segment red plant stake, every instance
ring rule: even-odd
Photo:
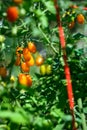
[[[70,73],[70,69],[67,62],[66,48],[66,44],[65,39],[64,32],[61,22],[59,11],[59,7],[57,3],[57,0],[54,0],[54,4],[56,11],[56,15],[58,24],[59,36],[60,41],[63,52],[63,55],[64,65],[65,63],[64,68],[65,76],[67,84],[67,91],[68,95],[69,105],[71,111],[72,117],[72,126],[73,126],[72,130],[76,130],[75,125],[74,110],[74,98],[72,88],[71,77]]]

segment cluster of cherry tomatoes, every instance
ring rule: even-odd
[[[83,14],[78,14],[76,17],[76,19],[77,23],[82,24],[84,24],[85,20],[85,18]],[[69,29],[70,29],[74,28],[75,24],[75,20],[74,20],[70,22],[69,25]]]
[[[40,67],[40,74],[43,76],[47,75],[51,75],[52,73],[52,65],[48,64],[42,64]]]
[[[26,86],[31,86],[32,84],[32,79],[30,75],[29,76],[30,67],[36,65],[37,66],[41,66],[43,64],[44,60],[44,59],[39,53],[35,59],[34,60],[34,56],[32,56],[36,53],[37,49],[34,43],[32,42],[28,42],[27,45],[27,47],[21,48],[23,47],[18,47],[16,50],[16,59],[15,64],[16,66],[20,66],[21,70],[21,72],[23,73],[19,74],[18,79],[19,83]]]

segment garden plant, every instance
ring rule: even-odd
[[[87,0],[23,0],[0,0],[0,130],[64,130],[87,130],[87,67]]]

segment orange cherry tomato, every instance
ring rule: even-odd
[[[21,65],[21,70],[24,72],[29,72],[30,68],[29,67],[26,63],[27,62],[22,62]]]
[[[30,75],[28,74],[26,75],[27,81],[27,85],[30,86],[32,85],[32,79]]]
[[[23,54],[25,61],[29,61],[31,57],[31,54],[29,50],[27,49],[29,48],[24,48],[23,50]]]
[[[26,61],[26,64],[29,66],[33,66],[35,62],[34,63],[34,59],[32,55],[29,61]]]
[[[2,77],[6,77],[7,75],[7,71],[5,67],[0,67],[0,76]]]
[[[17,47],[16,52],[16,54],[18,57],[22,56],[23,48],[21,47]]]
[[[21,57],[19,56],[17,56],[15,63],[16,66],[20,66],[21,61]]]
[[[85,19],[83,15],[84,14],[78,14],[77,17],[77,22],[80,24],[84,24]]]
[[[33,42],[29,42],[28,44],[28,48],[30,52],[35,53],[36,51],[36,47],[34,43]]]
[[[44,58],[40,55],[39,54],[36,58],[36,65],[39,66],[43,64],[44,60]]]
[[[79,7],[76,5],[72,5],[69,7],[76,9]]]
[[[13,2],[15,2],[16,4],[20,4],[24,1],[22,0],[13,0]]]
[[[32,81],[31,76],[26,74],[20,73],[18,77],[18,80],[21,85],[27,86],[31,86],[32,85]]]
[[[20,84],[27,86],[27,79],[25,74],[21,73],[20,73],[18,77],[18,80]]]
[[[8,6],[7,13],[7,17],[8,21],[13,22],[17,20],[19,15],[18,8],[15,6],[10,6],[9,8]]]
[[[73,21],[71,21],[68,26],[70,30],[71,29],[74,28],[75,24],[75,22]]]

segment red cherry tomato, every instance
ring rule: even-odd
[[[8,6],[7,13],[7,19],[11,22],[15,22],[18,18],[19,14],[18,9],[16,6],[10,6],[9,8]]]

